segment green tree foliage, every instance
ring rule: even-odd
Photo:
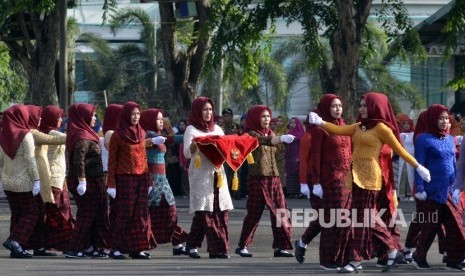
[[[12,60],[9,55],[7,47],[4,43],[0,43],[0,101],[8,103],[9,102],[19,102],[23,100],[25,93],[27,89],[27,80],[25,74],[21,71],[21,67]]]
[[[447,35],[446,42],[445,59],[450,58],[459,42],[459,39],[464,36],[465,30],[465,0],[455,0],[451,9],[445,26],[444,27],[443,32]],[[457,75],[454,79],[447,83],[447,87],[448,86],[455,90],[464,89],[465,87],[465,70],[462,70],[463,73],[461,75]]]

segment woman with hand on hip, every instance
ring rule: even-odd
[[[194,214],[190,232],[187,238],[186,247],[190,258],[201,258],[196,249],[201,247],[205,235],[207,239],[207,249],[209,253],[209,258],[229,259],[229,233],[228,224],[229,216],[228,211],[233,209],[232,201],[230,196],[225,173],[223,166],[217,171],[212,163],[201,153],[196,145],[193,141],[194,138],[212,135],[224,135],[223,129],[214,123],[214,105],[211,99],[204,97],[198,97],[193,102],[189,118],[189,125],[186,129],[184,135],[184,154],[186,158],[191,159],[189,167],[190,203],[190,212]],[[197,168],[193,159],[191,158],[200,159],[200,167]],[[223,183],[222,187],[218,187],[218,183]],[[219,176],[223,179],[218,180]]]
[[[428,182],[431,178],[428,170],[417,162],[401,145],[395,117],[388,98],[382,93],[369,92],[363,95],[360,100],[359,111],[361,122],[345,126],[338,126],[324,120],[314,112],[309,114],[309,123],[321,125],[323,129],[332,134],[350,136],[353,144],[351,177],[352,185],[352,209],[356,209],[358,221],[363,220],[365,209],[370,209],[376,216],[378,198],[383,182],[382,172],[379,163],[380,152],[383,144],[387,144],[401,157],[408,163],[416,168],[417,172]],[[357,272],[362,261],[371,259],[374,254],[373,250],[374,246],[381,251],[387,252],[388,258],[387,265],[382,272],[390,271],[403,256],[395,249],[394,241],[387,226],[375,222],[374,227],[367,225],[352,227],[353,239],[350,244],[350,251],[347,259],[351,261],[340,270],[344,273],[350,273]]]

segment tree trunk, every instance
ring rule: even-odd
[[[194,25],[194,32],[198,39],[190,44],[185,52],[181,52],[177,47],[178,46],[176,32],[176,20],[174,14],[172,2],[165,0],[160,0],[159,5],[161,26],[162,45],[166,78],[172,94],[177,109],[180,116],[185,117],[189,114],[191,108],[192,102],[197,95],[197,90],[206,55],[210,44],[211,36],[211,32],[209,29],[200,31],[200,28],[208,28],[208,24],[207,20],[210,7],[210,1],[206,0],[196,1],[198,19]]]
[[[343,101],[346,117],[349,122],[354,122],[357,115],[357,111],[358,103],[356,98],[357,92],[357,81],[360,52],[360,48],[362,35],[371,6],[373,0],[360,0],[355,4],[353,0],[335,0],[338,17],[338,29],[334,31],[333,38],[331,42],[331,46],[333,54],[333,67],[331,73],[334,82],[336,94],[340,95]]]

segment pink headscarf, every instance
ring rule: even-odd
[[[301,138],[305,133],[305,131],[302,123],[299,118],[295,117],[292,117],[289,121],[294,120],[296,124],[294,128],[288,130],[290,131],[287,133],[295,136],[295,139],[300,140]]]

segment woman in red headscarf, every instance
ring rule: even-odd
[[[63,110],[53,105],[49,105],[43,109],[39,129],[40,133],[46,134],[55,138],[62,139],[63,143],[55,145],[42,146],[48,157],[43,159],[48,166],[46,177],[47,181],[40,180],[43,188],[41,192],[42,198],[45,202],[46,218],[46,233],[45,238],[47,247],[62,251],[66,249],[74,228],[75,221],[71,210],[67,186],[65,182],[66,173],[65,146],[66,135],[59,131],[62,122]],[[50,253],[44,250],[36,252],[37,255],[50,255]],[[44,191],[50,191],[50,197],[44,194]],[[40,161],[36,160],[39,167]]]
[[[34,140],[29,128],[29,111],[28,107],[21,105],[15,105],[4,111],[2,121],[2,132],[0,132],[0,159],[3,164],[1,176],[3,185],[9,204],[11,212],[10,225],[10,234],[7,240],[2,245],[11,251],[10,258],[30,258],[33,256],[24,250],[24,248],[29,248],[30,240],[33,235],[39,219],[40,197],[38,195],[40,191],[40,185],[39,174],[34,156],[35,147]]]
[[[56,254],[48,251],[46,248],[52,248],[63,251],[66,248],[58,246],[58,245],[70,237],[61,237],[61,241],[53,239],[49,241],[47,237],[50,233],[46,222],[46,208],[44,203],[54,203],[53,192],[52,194],[50,163],[48,155],[48,148],[55,145],[64,147],[66,139],[66,135],[53,136],[43,132],[38,128],[43,124],[41,116],[42,114],[42,106],[27,105],[30,115],[28,124],[34,139],[35,149],[35,156],[41,182],[40,193],[41,194],[39,206],[40,214],[39,220],[35,232],[33,241],[31,245],[34,249],[34,256],[56,256]],[[60,229],[59,234],[66,234]],[[64,151],[63,154],[63,161],[65,164],[64,157]],[[62,176],[64,180],[64,171]],[[63,169],[66,168],[64,164]],[[52,244],[57,246],[52,246]]]
[[[339,126],[325,121],[315,113],[310,113],[308,122],[321,126],[331,134],[351,136],[353,146],[351,175],[349,179],[352,183],[352,209],[356,209],[357,224],[363,219],[366,208],[377,215],[377,205],[379,193],[383,186],[383,178],[379,160],[380,152],[383,144],[387,144],[401,157],[414,167],[425,180],[430,181],[429,171],[421,165],[402,147],[397,126],[391,105],[387,97],[380,93],[370,92],[363,95],[360,100],[359,110],[360,122],[346,126]],[[351,273],[357,271],[362,261],[371,259],[376,252],[386,251],[388,256],[387,266],[382,271],[390,271],[403,256],[397,250],[387,226],[374,222],[376,226],[362,224],[362,226],[352,227],[353,238],[350,242],[350,251],[347,259],[351,261],[340,270]]]
[[[300,141],[305,132],[303,125],[299,118],[293,116],[289,121],[289,128],[288,133],[296,137],[293,142],[285,145],[284,157],[286,180],[286,195],[290,198],[296,197],[296,198],[300,197],[299,165],[300,161],[299,157],[300,147]]]
[[[108,169],[108,153],[111,136],[118,125],[121,112],[123,106],[119,104],[109,104],[105,109],[104,116],[104,120],[102,126],[103,137],[99,137],[99,143],[102,150],[102,159],[104,175],[104,180],[106,184],[107,179]]]
[[[196,162],[192,159],[189,166],[190,204],[190,212],[194,214],[190,232],[187,238],[186,245],[189,257],[198,259],[202,257],[198,254],[197,248],[201,247],[204,238],[206,235],[209,255],[209,258],[218,258],[225,259],[229,258],[228,252],[229,250],[229,233],[228,224],[229,216],[228,211],[233,209],[231,197],[229,193],[228,186],[224,184],[218,187],[218,183],[227,183],[225,171],[223,165],[218,169],[200,152],[193,139],[197,137],[202,137],[210,135],[225,135],[220,126],[214,124],[214,105],[211,99],[204,97],[198,97],[193,102],[189,118],[188,126],[185,131],[183,139],[184,148],[183,151],[186,158],[190,159],[194,158]],[[218,180],[219,176],[223,179]],[[199,160],[200,164],[196,161]]]
[[[103,258],[108,257],[109,249],[109,225],[107,201],[105,190],[105,184],[103,180],[103,171],[101,155],[101,149],[99,145],[99,136],[93,131],[96,121],[95,113],[96,107],[91,104],[74,104],[69,107],[66,143],[67,179],[67,185],[75,201],[77,208],[76,222],[72,237],[68,245],[68,251],[64,254],[69,258],[82,258],[90,256]]]
[[[460,203],[460,188],[455,186],[456,172],[455,146],[453,137],[448,134],[449,124],[449,111],[445,106],[438,104],[433,104],[428,108],[427,115],[427,127],[425,132],[417,136],[415,143],[415,155],[419,163],[424,165],[431,171],[431,182],[426,184],[420,179],[415,179],[415,188],[416,192],[415,196],[418,200],[423,201],[421,209],[424,218],[429,218],[436,217],[437,219],[431,220],[419,221],[421,230],[416,244],[417,248],[413,256],[413,263],[417,268],[422,269],[429,268],[426,258],[429,249],[435,237],[443,227],[445,231],[445,252],[447,252],[447,256],[446,260],[448,268],[463,271],[465,270],[463,263],[465,254],[465,241],[462,223],[463,223],[462,215],[463,209]]]
[[[136,103],[132,101],[128,101],[123,106],[120,117],[118,126],[112,136],[110,142],[108,175],[107,184],[108,188],[107,191],[112,199],[111,211],[112,223],[112,246],[114,251],[111,256],[116,259],[125,259],[123,253],[127,253],[134,259],[149,259],[150,255],[143,250],[151,250],[157,246],[152,233],[148,205],[148,194],[151,187],[151,182],[147,162],[146,151],[145,132],[139,123],[141,111],[140,106]]]
[[[247,184],[248,195],[247,204],[247,213],[244,219],[240,238],[235,253],[243,257],[252,257],[252,254],[248,252],[247,247],[252,244],[254,235],[265,207],[266,205],[270,213],[273,236],[273,241],[274,257],[293,257],[294,255],[287,250],[292,249],[291,234],[292,231],[290,219],[284,219],[281,225],[277,225],[277,215],[281,216],[278,210],[285,210],[287,207],[279,175],[276,159],[276,145],[283,143],[290,144],[294,139],[294,135],[286,134],[280,136],[276,136],[269,126],[272,113],[269,107],[262,105],[255,105],[250,108],[247,113],[246,124],[246,132],[253,137],[257,138],[259,142],[259,147],[252,152],[255,163],[249,165]]]
[[[351,144],[350,137],[342,136],[332,135],[320,128],[310,124],[308,128],[312,137],[310,159],[311,169],[310,171],[313,194],[311,200],[313,209],[320,209],[324,211],[325,221],[330,221],[330,209],[350,209],[350,192],[345,187],[345,181],[350,171],[351,149]],[[321,228],[317,219],[308,228],[302,237],[300,241],[296,242],[296,258],[299,257],[300,253],[312,239],[316,232],[316,229],[321,230],[320,245],[320,267],[326,270],[336,270],[344,264],[344,254],[346,249],[348,236],[350,232],[348,227],[327,227]],[[342,115],[343,110],[341,98],[334,94],[325,94],[319,101],[316,111],[325,121],[331,122],[336,125],[345,125]]]
[[[178,224],[177,210],[174,196],[166,175],[165,155],[167,148],[166,144],[162,144],[147,148],[147,160],[153,189],[149,195],[149,208],[151,220],[152,230],[158,243],[171,243],[173,246],[173,255],[188,255],[183,244],[186,240],[187,234]],[[146,138],[152,138],[160,136],[162,133],[164,122],[161,110],[152,108],[142,112],[140,120],[140,124],[146,132]]]

